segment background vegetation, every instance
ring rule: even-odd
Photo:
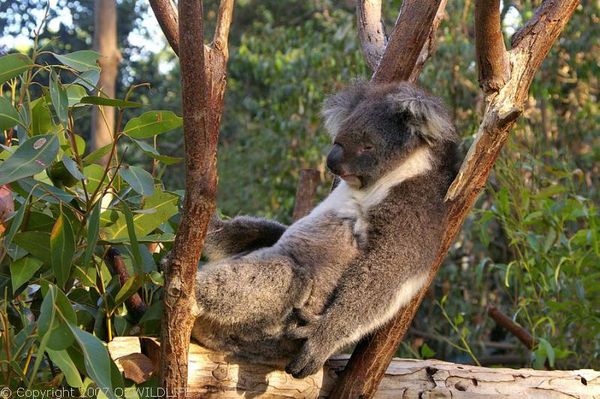
[[[122,130],[112,168],[105,169],[95,163],[102,153],[84,149],[89,133],[91,106],[103,101],[84,88],[97,70],[92,52],[66,58],[54,57],[92,48],[93,2],[60,0],[48,10],[49,27],[39,31],[36,48],[32,42],[15,49],[13,40],[4,40],[4,53],[22,52],[35,62],[8,76],[0,69],[3,96],[0,100],[0,129],[4,129],[0,168],[0,184],[11,184],[16,212],[0,233],[4,246],[0,256],[0,378],[14,386],[118,386],[125,383],[116,375],[93,365],[111,364],[101,343],[119,335],[157,334],[161,276],[156,264],[170,245],[177,220],[177,203],[183,186],[181,166],[174,157],[181,156],[179,72],[176,61],[142,2],[118,0],[118,35],[122,55],[116,105],[122,115]],[[495,172],[451,252],[398,355],[435,358],[492,365],[600,369],[600,263],[598,203],[599,134],[598,87],[600,45],[598,39],[600,9],[594,1],[584,0],[537,76],[524,115],[495,168]],[[311,1],[240,0],[234,12],[229,79],[219,156],[219,208],[225,215],[258,214],[290,222],[297,179],[301,167],[322,170],[319,197],[328,194],[331,178],[323,168],[328,141],[320,123],[319,108],[325,96],[353,80],[369,78],[356,35],[353,2]],[[474,60],[471,0],[449,1],[446,18],[438,31],[438,51],[426,66],[419,83],[446,101],[467,149],[475,132],[482,109]],[[0,3],[0,27],[5,38],[35,35],[45,4],[30,0]],[[499,308],[535,336],[536,346],[531,352],[487,316],[488,305]],[[529,16],[538,1],[516,1],[504,3],[503,22],[508,37]],[[104,255],[109,244],[120,250],[132,277],[122,285]],[[45,157],[24,175],[8,179],[19,151],[27,161],[43,147]],[[141,319],[124,302],[137,291],[149,308]],[[386,1],[387,26],[392,26],[400,1]],[[136,129],[138,117],[156,121],[151,129]],[[93,192],[114,194],[111,201],[100,206]],[[207,1],[208,23],[215,18],[215,3]],[[155,254],[148,249],[146,242],[163,242]],[[148,44],[164,43],[156,49]]]

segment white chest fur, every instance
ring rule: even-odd
[[[377,205],[386,198],[391,188],[410,178],[420,175],[430,170],[432,166],[430,151],[426,146],[417,150],[396,168],[386,174],[371,186],[364,189],[360,189],[354,188],[342,181],[330,195],[305,218],[308,219],[318,217],[327,212],[333,212],[341,218],[355,219],[354,234],[361,236],[365,233],[368,226],[366,218],[368,210]]]

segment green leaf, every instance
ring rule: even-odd
[[[52,230],[50,237],[51,262],[54,273],[59,286],[64,287],[69,277],[72,264],[72,260],[75,250],[75,239],[73,230],[70,222],[61,209],[60,214]]]
[[[123,132],[125,134],[132,138],[147,138],[170,131],[171,130],[182,126],[182,118],[170,111],[150,111],[128,121]]]
[[[69,202],[75,198],[73,195],[69,194],[62,190],[43,182],[38,181],[31,178],[24,178],[17,181],[15,184],[11,184],[11,188],[14,188],[18,193],[21,189],[25,196],[30,195],[37,198],[42,198],[46,201],[53,204],[57,204],[61,202]]]
[[[125,165],[119,169],[119,175],[130,185],[133,190],[142,195],[147,196],[151,195],[154,191],[154,180],[151,174],[141,168],[136,166],[131,166]]]
[[[127,226],[128,235],[130,240],[131,248],[134,260],[134,268],[137,274],[142,274],[142,259],[136,235],[135,230],[133,219],[133,215],[130,209],[124,201],[122,204]]]
[[[184,159],[180,157],[174,157],[162,155],[152,146],[142,141],[138,140],[133,140],[144,153],[157,160],[167,165],[175,164],[180,162]]]
[[[420,348],[420,353],[422,358],[427,359],[433,358],[435,356],[436,352],[432,349],[425,343],[423,343],[423,344]]]
[[[142,285],[143,281],[142,275],[136,274],[130,277],[120,289],[115,297],[115,301],[114,308],[116,308],[122,304],[127,299],[137,292]]]
[[[11,128],[15,126],[20,123],[19,115],[17,111],[9,100],[4,97],[0,95],[0,130],[6,130]]]
[[[79,72],[82,72],[90,70],[99,70],[97,63],[97,61],[100,56],[99,52],[88,50],[82,50],[63,55],[53,54],[60,62],[66,65]]]
[[[138,213],[134,214],[133,219],[135,231],[137,237],[142,237],[147,235],[178,212],[177,205],[179,197],[173,194],[156,190],[154,194],[146,198],[144,204],[143,209],[144,213]],[[102,230],[102,239],[109,239],[128,238],[127,225],[124,216],[120,216],[114,224]]]
[[[110,151],[112,147],[112,143],[110,143],[106,145],[97,149],[86,156],[83,160],[84,164],[88,165],[93,163],[101,159],[110,152]]]
[[[71,84],[66,86],[66,90],[68,102],[68,107],[73,107],[77,105],[82,104],[82,99],[87,96],[87,92],[85,88],[77,84]]]
[[[87,90],[91,91],[96,90],[96,86],[98,83],[100,76],[100,69],[91,69],[93,70],[88,70],[81,73],[73,83],[78,84],[84,86]]]
[[[22,248],[35,257],[47,264],[51,264],[50,245],[50,236],[47,232],[31,231],[27,231],[25,232],[17,233],[14,237],[13,242],[17,245]]]
[[[1,84],[17,76],[28,69],[33,63],[29,57],[23,54],[17,53],[13,53],[0,57],[0,84]]]
[[[68,120],[68,106],[69,106],[67,93],[60,82],[60,79],[57,74],[52,70],[50,74],[49,84],[50,94],[51,100],[57,116],[64,126],[67,126]]]
[[[11,276],[12,287],[14,293],[20,287],[31,279],[35,273],[39,270],[43,263],[44,262],[36,258],[30,256],[26,256],[16,261],[10,263],[9,265]]]
[[[538,340],[540,348],[543,348],[543,352],[547,357],[550,368],[554,368],[555,358],[555,353],[553,348],[551,344],[546,340],[542,338],[539,338]]]
[[[9,229],[5,236],[4,241],[5,248],[8,248],[11,243],[13,238],[17,232],[21,225],[23,220],[25,210],[29,201],[29,196],[14,215],[11,220],[11,224]]]
[[[53,130],[55,126],[52,120],[52,115],[47,103],[45,97],[40,97],[30,103],[31,115],[31,130],[33,135],[47,134]]]
[[[76,323],[76,315],[68,299],[63,292],[51,283],[48,287],[48,291],[44,297],[40,310],[40,315],[38,321],[38,328],[41,335],[48,335],[47,344],[48,347],[55,350],[60,350],[68,348],[73,342],[73,336],[69,328],[68,323]]]
[[[136,102],[122,100],[96,96],[87,96],[80,99],[80,104],[91,104],[96,105],[109,106],[123,108],[128,108],[141,107],[143,104]]]
[[[111,376],[111,361],[107,349],[101,341],[93,335],[71,324],[69,324],[72,333],[80,347],[84,357],[85,368],[89,376],[104,393],[111,399],[117,399],[114,392]]]
[[[75,365],[69,354],[66,350],[58,350],[47,349],[46,351],[52,362],[62,371],[69,386],[77,388],[83,389],[83,382],[80,375],[79,371]]]
[[[82,180],[86,178],[80,170],[76,162],[71,158],[66,155],[63,155],[62,160],[62,162],[64,166],[71,175],[78,180]]]
[[[4,185],[25,177],[31,176],[40,172],[46,168],[57,155],[59,147],[58,139],[56,135],[43,135],[41,136],[35,136],[25,141],[10,157],[0,164],[0,185]]]
[[[95,205],[88,220],[87,233],[87,238],[85,251],[83,257],[82,264],[85,268],[90,263],[99,235],[99,227],[100,217],[101,203],[99,200]]]

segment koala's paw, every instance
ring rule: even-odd
[[[290,339],[305,339],[314,334],[319,324],[319,322],[322,316],[313,313],[303,308],[295,308],[293,311],[293,317],[294,321],[287,326],[285,332],[286,337]]]
[[[295,378],[305,378],[318,372],[323,366],[328,357],[328,353],[324,352],[322,345],[310,340],[307,340],[298,354],[286,367],[285,371],[290,374]]]

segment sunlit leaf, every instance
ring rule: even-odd
[[[0,95],[0,130],[4,130],[9,129],[19,124],[19,114],[10,101],[4,97]]]
[[[114,306],[115,308],[119,306],[124,303],[126,299],[127,299],[137,292],[142,285],[143,281],[143,277],[138,274],[134,274],[136,275],[130,277],[120,289],[115,297],[115,302]]]
[[[13,53],[0,57],[0,84],[1,84],[17,76],[28,69],[33,63],[29,57],[23,54],[17,53]]]
[[[10,157],[0,164],[0,185],[8,184],[16,180],[36,174],[47,168],[58,153],[59,145],[58,139],[56,135],[40,135],[31,138],[22,143],[19,147]]]
[[[90,70],[98,70],[99,68],[97,64],[97,61],[100,56],[99,52],[88,50],[83,50],[79,51],[76,51],[65,55],[53,54],[61,63],[68,66],[77,71],[82,72]]]
[[[182,118],[170,111],[151,111],[145,113],[138,117],[130,119],[122,132],[132,138],[146,138],[161,134],[182,126]]]
[[[52,120],[52,115],[44,96],[37,99],[31,102],[30,106],[31,108],[31,130],[33,135],[45,134],[51,132],[55,126]]]
[[[178,212],[177,205],[179,197],[173,194],[156,190],[154,194],[146,198],[143,207],[144,210],[154,210],[153,213],[134,214],[133,219],[136,235],[138,237],[142,237],[147,235]],[[127,225],[124,215],[120,215],[117,221],[112,225],[102,230],[101,235],[102,239],[111,239],[128,238]]]
[[[68,102],[68,107],[73,107],[77,105],[82,104],[81,100],[87,96],[87,92],[85,88],[77,84],[71,84],[66,86],[66,90]]]

